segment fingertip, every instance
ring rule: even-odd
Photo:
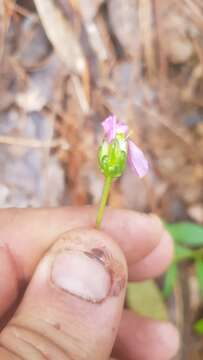
[[[158,245],[153,249],[151,253],[141,260],[135,264],[129,267],[129,281],[138,281],[156,277],[163,273],[167,268],[170,264],[172,260],[174,252],[174,247],[173,242],[169,234],[165,230]]]
[[[112,236],[114,235],[125,254],[127,259],[128,264],[132,264],[140,260],[150,253],[152,250],[156,248],[160,241],[164,230],[163,225],[157,215],[151,214],[150,215],[138,213],[130,210],[114,209],[106,208],[102,229],[106,232]]]
[[[165,352],[167,355],[166,359],[172,359],[177,353],[179,349],[180,345],[180,335],[177,329],[173,324],[169,323],[165,323],[161,324],[162,323],[159,324],[158,335],[159,337],[163,347],[165,350]]]
[[[151,359],[162,360],[171,360],[177,354],[180,344],[180,336],[175,326],[168,322],[157,321],[139,316],[131,311],[128,310],[124,312],[114,350],[113,355],[117,356],[118,354],[120,359],[131,360],[138,359],[147,360]]]

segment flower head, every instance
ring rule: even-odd
[[[123,123],[117,121],[116,117],[117,116],[113,115],[108,117],[102,122],[103,130],[104,128],[104,133],[106,137],[108,142],[111,143],[114,138],[115,140],[116,135],[120,133],[127,134],[128,130],[128,126]]]
[[[115,115],[113,115],[106,118],[102,123],[105,139],[99,150],[98,158],[101,171],[103,172],[105,176],[109,176],[113,178],[121,175],[125,167],[126,161],[127,160],[130,167],[139,177],[145,176],[148,170],[148,163],[143,153],[132,141],[127,138],[128,129],[127,125],[123,123],[118,121]]]

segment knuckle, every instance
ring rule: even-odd
[[[43,360],[47,359],[46,352],[46,348],[43,344],[43,338],[37,339],[39,340],[37,343],[35,334],[31,331],[25,328],[22,328],[16,325],[9,325],[0,333],[0,346],[4,349],[11,355],[10,359],[30,360],[31,359]]]
[[[4,348],[7,351],[12,355],[16,356],[16,358],[9,357],[8,360],[12,359],[31,360],[29,359],[46,360],[44,359],[63,360],[72,359],[72,357],[68,351],[68,349],[62,345],[60,341],[56,340],[60,338],[60,331],[57,330],[57,333],[50,335],[49,329],[42,329],[45,331],[41,331],[40,327],[38,327],[13,323],[11,321],[7,326],[0,334],[0,347]],[[66,342],[68,342],[67,339],[66,337]]]

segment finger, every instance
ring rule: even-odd
[[[12,210],[13,216],[8,216],[9,221],[5,221],[7,215],[1,216],[0,225],[2,221],[4,226],[1,235],[1,243],[7,244],[12,251],[16,258],[23,261],[23,269],[26,275],[30,273],[30,268],[34,268],[41,256],[52,243],[57,235],[71,229],[88,226],[95,227],[96,209],[93,207],[69,207],[71,208],[43,209]],[[148,254],[159,243],[163,230],[162,224],[157,216],[141,214],[126,210],[106,209],[103,223],[101,228],[117,240],[124,252],[128,263],[137,261]],[[2,212],[9,213],[10,210],[2,210]]]
[[[179,346],[179,335],[175,327],[169,323],[151,320],[152,319],[143,318],[130,311],[124,311],[114,349],[113,355],[121,360],[149,360],[153,359],[160,360],[168,360],[173,358],[177,353]]]
[[[84,207],[80,208],[37,209],[19,210],[1,210],[0,221],[1,236],[0,259],[0,263],[4,260],[4,274],[0,276],[0,290],[1,294],[0,301],[0,316],[2,316],[15,300],[21,285],[29,281],[35,267],[44,253],[53,243],[59,234],[69,230],[83,226],[93,226],[95,221],[96,212],[94,208],[90,207]],[[115,239],[121,247],[129,264],[139,260],[151,251],[158,244],[163,233],[163,229],[161,223],[156,217],[144,215],[125,210],[113,210],[107,209],[104,219],[103,226],[103,230]]]
[[[123,307],[127,277],[127,267],[124,256],[115,242],[107,235],[96,230],[79,229],[62,234],[53,247],[48,251],[39,264],[27,289],[22,302],[15,315],[0,334],[0,345],[3,349],[20,358],[33,359],[39,359],[50,358],[63,360],[67,359],[87,359],[92,360],[109,359],[117,332]]]
[[[8,308],[10,305],[10,299],[14,299],[17,297],[18,293],[18,287],[17,283],[18,283],[16,275],[16,272],[13,271],[13,263],[12,258],[10,258],[8,250],[7,252],[7,247],[1,247],[0,245],[0,262],[1,266],[0,279],[0,315],[4,313]]]
[[[166,233],[164,233],[159,244],[152,251],[152,252],[141,260],[134,264],[129,266],[129,281],[139,281],[158,276],[165,271],[171,262],[173,257],[173,243],[171,237]]]

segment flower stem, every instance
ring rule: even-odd
[[[99,228],[101,223],[104,211],[104,209],[106,205],[109,193],[111,182],[112,184],[112,177],[105,177],[103,188],[102,194],[99,207],[97,214],[96,223],[96,228]]]

